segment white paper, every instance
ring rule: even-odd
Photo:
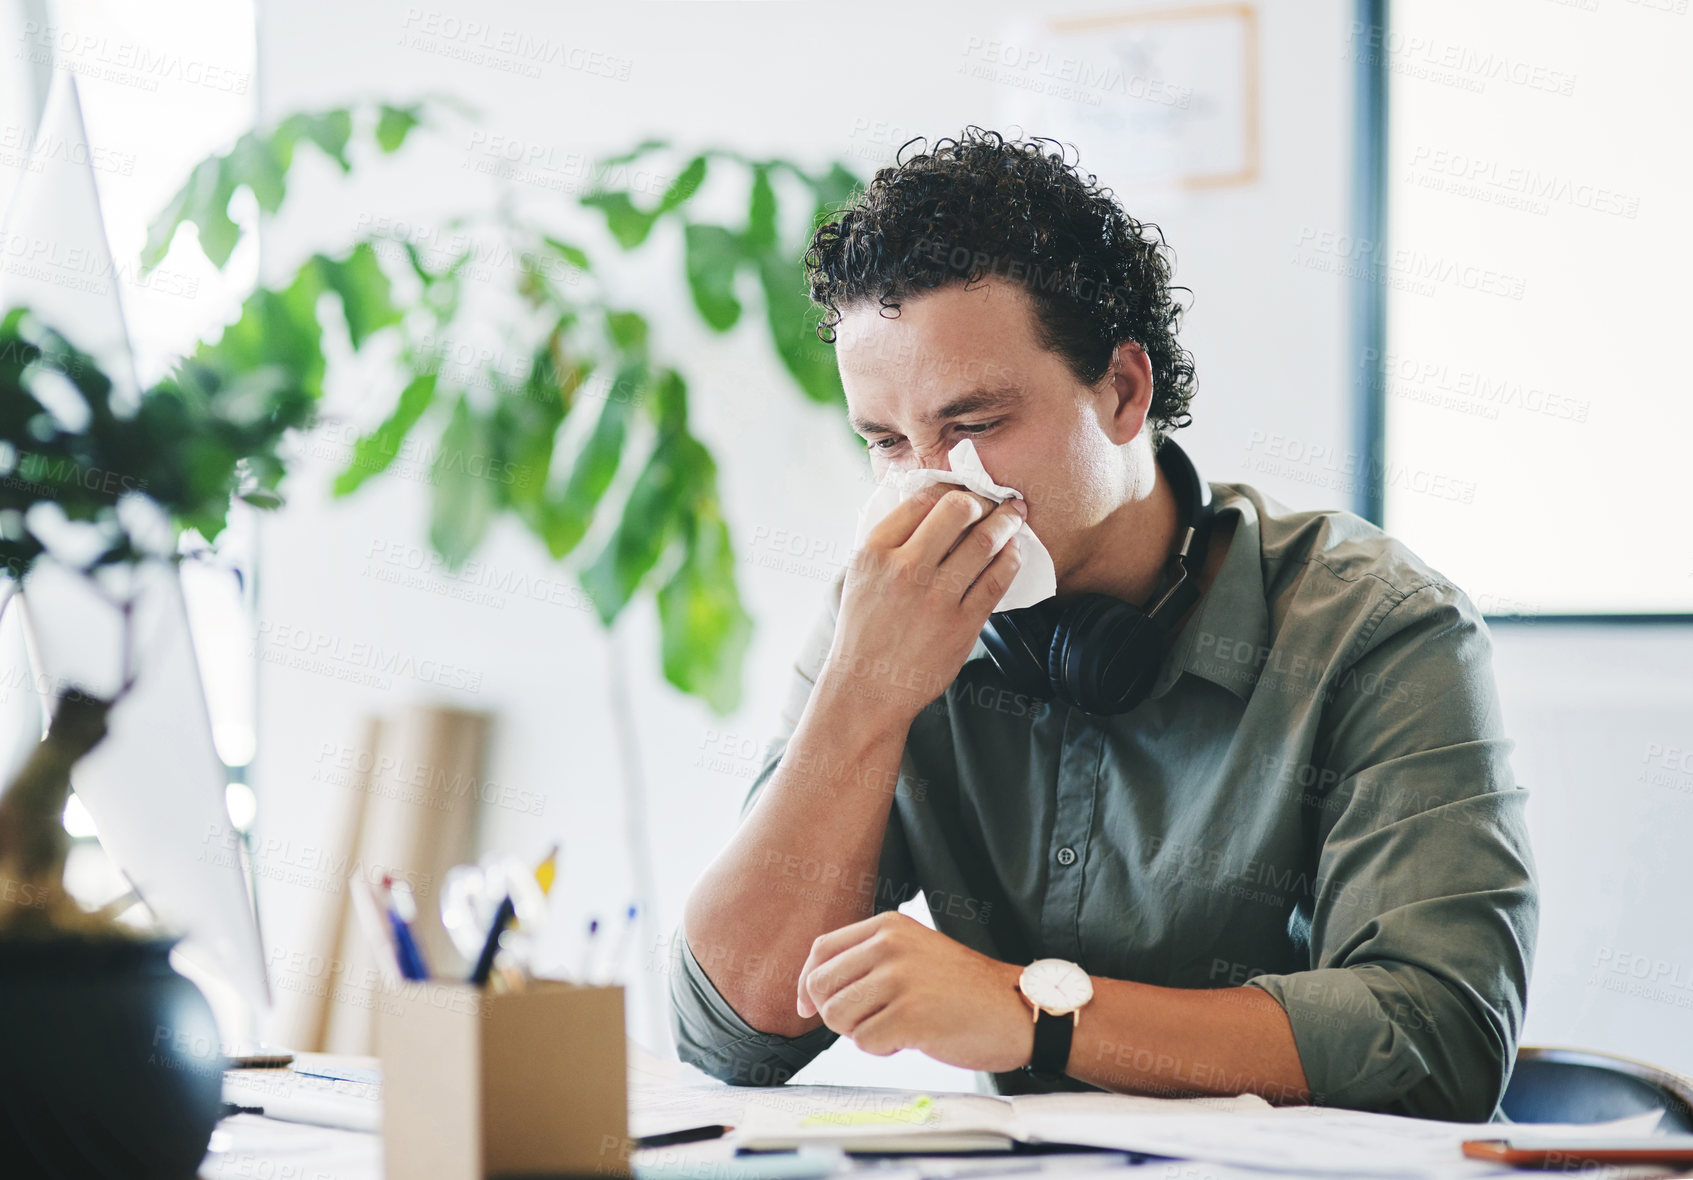
[[[828,1111],[899,1108],[923,1093],[949,1098],[970,1098],[989,1103],[1004,1103],[1004,1099],[943,1091],[835,1085],[730,1086],[692,1066],[657,1056],[630,1038],[627,1043],[627,1071],[630,1135],[637,1137],[660,1134],[704,1125],[723,1124],[741,1127],[755,1108],[765,1117],[796,1117]]]
[[[870,531],[899,503],[934,483],[955,483],[997,503],[1009,498],[1024,498],[1018,490],[995,483],[985,470],[971,439],[965,438],[948,452],[949,470],[922,468],[891,472],[861,508],[853,548],[859,549]],[[1056,594],[1055,568],[1050,554],[1025,522],[1018,531],[1020,564],[1016,576],[994,610],[1005,611],[1029,607]]]
[[[1063,1117],[1122,1118],[1133,1116],[1186,1116],[1232,1114],[1268,1114],[1276,1108],[1257,1094],[1246,1093],[1230,1096],[1207,1096],[1172,1098],[1104,1092],[1057,1092],[1016,1095],[1010,1101],[1026,1126],[1038,1125],[1039,1121]]]
[[[257,1177],[284,1178],[332,1177],[336,1180],[382,1180],[382,1143],[378,1134],[279,1121],[252,1115],[237,1115],[220,1120],[196,1175],[201,1180],[253,1180]]]
[[[1122,1117],[1062,1114],[1045,1117],[1022,1108],[1022,1128],[1032,1138],[1051,1143],[1069,1143],[1279,1171],[1356,1176],[1432,1175],[1481,1176],[1509,1170],[1488,1162],[1467,1160],[1460,1151],[1463,1140],[1505,1137],[1525,1126],[1537,1137],[1579,1138],[1648,1133],[1661,1112],[1596,1125],[1455,1123],[1302,1105],[1254,1113],[1192,1114],[1180,1117],[1160,1115]]]
[[[737,1144],[753,1147],[779,1147],[808,1142],[839,1143],[853,1150],[933,1152],[1002,1146],[1014,1141],[1097,1144],[1050,1134],[1054,1126],[1106,1138],[1142,1121],[1152,1125],[1186,1118],[1245,1117],[1271,1114],[1274,1108],[1262,1098],[1248,1094],[1226,1097],[1166,1098],[1105,1093],[1057,1093],[1010,1096],[933,1092],[932,1118],[918,1123],[873,1120],[807,1125],[806,1116],[826,1112],[854,1115],[871,1112],[892,1113],[908,1105],[914,1092],[853,1087],[787,1087],[768,1090],[750,1098],[737,1129]]]
[[[736,1125],[745,1104],[744,1088],[729,1086],[694,1067],[673,1059],[659,1057],[631,1038],[626,1043],[629,1134],[636,1138],[714,1124]]]
[[[353,1131],[376,1132],[381,1128],[382,1106],[382,1086],[376,1084],[321,1077],[282,1068],[229,1070],[223,1073],[223,1101],[242,1107],[263,1109],[265,1118]],[[355,1061],[371,1065],[371,1059],[328,1055],[302,1055],[322,1061]]]

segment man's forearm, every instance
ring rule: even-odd
[[[1288,1018],[1280,1003],[1259,988],[1177,989],[1094,977],[1095,999],[1083,1008],[1073,1037],[1067,1072],[1075,1078],[1113,1091],[1161,1096],[1256,1093],[1275,1103],[1300,1103],[1312,1099]]]
[[[868,707],[848,678],[832,675],[827,664],[778,767],[730,842],[694,886],[684,912],[684,930],[693,954],[723,997],[745,1021],[760,1031],[792,1036],[817,1028],[821,1018],[800,1019],[796,1010],[796,980],[816,937],[874,912],[878,865],[910,721],[901,714]]]

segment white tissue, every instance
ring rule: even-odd
[[[955,483],[997,503],[1009,498],[1023,498],[1019,491],[996,483],[987,475],[971,439],[964,439],[948,452],[950,470],[923,468],[891,472],[859,511],[858,525],[853,547],[855,551],[862,546],[867,535],[897,504],[934,483]],[[1020,609],[1050,598],[1056,593],[1055,568],[1050,554],[1025,522],[1018,531],[1020,564],[1012,583],[994,610],[1001,611]]]

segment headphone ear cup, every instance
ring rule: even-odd
[[[1074,707],[1077,703],[1073,696],[1067,674],[1066,664],[1069,659],[1069,639],[1071,632],[1072,612],[1068,611],[1058,621],[1051,636],[1047,651],[1045,671],[1055,697],[1059,700]]]
[[[1027,608],[991,614],[980,635],[991,659],[1006,679],[1014,692],[1041,700],[1050,700],[1053,695],[1053,684],[1047,674],[1047,657],[1059,613],[1054,602],[1050,600]]]
[[[1071,601],[1055,629],[1047,654],[1047,672],[1058,698],[1074,707],[1091,712],[1083,702],[1092,700],[1095,694],[1090,690],[1090,674],[1084,665],[1091,662],[1089,656],[1092,627],[1089,621],[1113,605],[1123,605],[1103,595],[1088,594]]]
[[[1131,604],[1103,595],[1088,595],[1074,602],[1055,632],[1048,654],[1048,674],[1059,697],[1090,715],[1112,715],[1130,711],[1144,699],[1155,680],[1165,649],[1165,634],[1147,614]]]
[[[1095,701],[1098,712],[1110,714],[1128,712],[1144,701],[1157,679],[1169,642],[1166,632],[1147,614],[1134,610],[1133,617],[1121,620],[1101,641],[1101,655],[1096,674],[1100,689]]]

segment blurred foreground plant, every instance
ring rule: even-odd
[[[192,358],[138,397],[123,398],[93,360],[22,308],[0,318],[0,598],[2,610],[33,568],[49,560],[78,577],[121,619],[120,673],[115,689],[103,695],[77,684],[54,685],[50,728],[0,797],[0,933],[29,936],[105,925],[70,902],[61,885],[68,840],[61,820],[70,788],[70,768],[104,738],[110,710],[133,688],[138,671],[131,617],[138,598],[136,571],[143,562],[178,561],[180,531],[192,527],[209,541],[222,533],[233,500],[273,506],[284,467],[281,450],[286,434],[309,423],[317,395],[284,366],[223,369]]]

